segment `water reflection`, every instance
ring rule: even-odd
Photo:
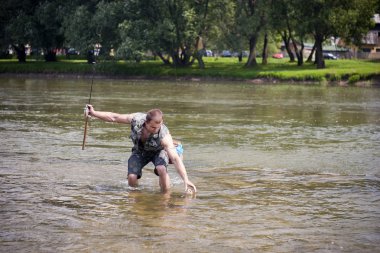
[[[379,89],[280,85],[262,86],[233,83],[192,83],[95,80],[92,103],[102,110],[125,112],[145,111],[158,106],[165,112],[165,120],[173,135],[184,143],[186,168],[199,191],[195,199],[183,194],[183,185],[172,166],[168,169],[174,186],[167,196],[160,193],[158,181],[151,168],[146,168],[139,189],[128,188],[126,163],[131,147],[128,127],[91,120],[86,151],[80,151],[83,132],[82,107],[88,101],[89,80],[14,79],[2,78],[0,83],[1,109],[0,122],[1,155],[0,174],[0,246],[2,250],[16,252],[31,251],[98,252],[215,252],[375,252],[380,241],[380,167],[380,93]]]

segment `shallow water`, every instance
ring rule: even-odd
[[[9,252],[377,252],[380,241],[380,88],[352,88],[293,85],[252,85],[245,83],[220,83],[129,81],[95,79],[91,103],[99,110],[129,113],[159,107],[164,111],[166,123],[174,136],[185,144],[185,163],[190,178],[199,189],[196,197],[183,195],[183,186],[173,167],[169,167],[173,187],[171,193],[164,195],[159,192],[158,181],[150,165],[146,168],[137,191],[128,188],[126,163],[131,149],[128,126],[91,120],[86,149],[81,151],[84,121],[82,114],[84,105],[88,102],[91,80],[83,80],[0,78],[1,113],[0,118],[1,159],[0,168],[0,252]]]

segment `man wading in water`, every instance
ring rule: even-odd
[[[132,149],[132,153],[128,161],[128,184],[132,187],[137,187],[138,181],[142,175],[142,170],[144,166],[151,162],[155,165],[154,173],[159,177],[159,184],[163,192],[167,192],[170,187],[170,180],[167,168],[169,161],[173,163],[178,173],[183,180],[185,185],[185,191],[191,193],[196,191],[196,187],[188,178],[185,167],[174,146],[172,137],[168,129],[163,123],[163,113],[158,109],[153,109],[145,113],[120,114],[111,112],[95,111],[92,105],[87,105],[88,115],[95,117],[104,121],[128,124],[131,124],[131,133],[130,138],[132,139],[134,146]]]

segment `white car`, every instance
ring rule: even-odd
[[[337,60],[337,57],[334,55],[330,53],[324,53],[323,56],[324,59],[328,59]]]

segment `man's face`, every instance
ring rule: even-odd
[[[145,123],[145,127],[151,135],[152,134],[157,134],[159,131],[162,124],[162,122],[158,123],[153,120],[148,123]]]

